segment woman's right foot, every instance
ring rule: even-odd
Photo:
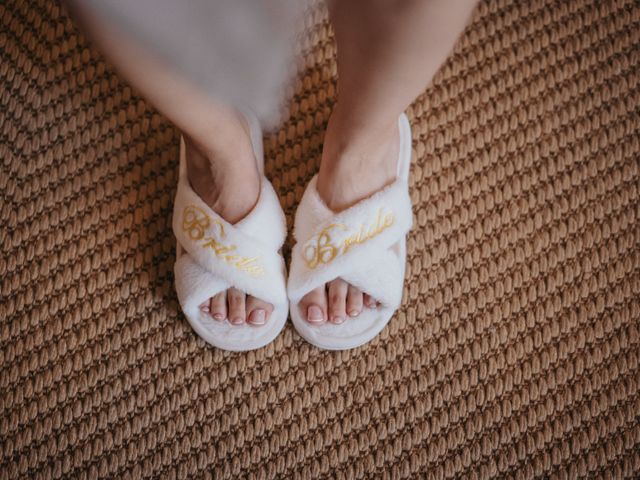
[[[230,112],[225,132],[206,146],[197,144],[186,135],[184,137],[188,179],[193,189],[209,207],[229,223],[234,224],[246,216],[253,208],[258,200],[261,181],[250,137],[249,129],[242,117],[234,112]],[[264,325],[268,321],[274,306],[235,288],[231,288],[226,291],[221,292],[200,305],[200,309],[210,315],[214,320],[223,322],[226,318],[231,324],[240,325],[246,323],[256,326]]]

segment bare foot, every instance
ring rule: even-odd
[[[208,206],[231,224],[238,222],[252,210],[258,199],[260,188],[260,177],[250,138],[248,127],[240,115],[230,111],[226,131],[206,147],[199,145],[185,135],[187,174],[192,187]],[[273,310],[273,305],[245,293],[235,288],[231,288],[212,297],[200,305],[200,309],[209,314],[216,322],[228,320],[231,324],[240,325],[246,323],[256,326],[264,325],[268,321]]]
[[[330,209],[335,212],[341,211],[368,197],[391,183],[395,180],[400,141],[397,119],[393,119],[388,125],[372,129],[367,126],[358,127],[351,122],[346,126],[337,106],[330,119],[325,136],[321,164],[317,181],[318,193]],[[306,312],[307,321],[313,324],[321,324],[328,321],[339,325],[350,317],[354,318],[359,316],[365,308],[375,309],[380,306],[376,299],[340,278],[334,280],[313,290],[303,297],[300,303],[301,312]]]

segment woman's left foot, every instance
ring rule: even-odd
[[[344,210],[387,186],[395,180],[400,144],[397,118],[391,119],[388,126],[383,126],[373,129],[366,127],[354,128],[353,122],[345,126],[336,108],[330,119],[325,136],[322,158],[317,180],[317,189],[320,196],[330,210],[337,212]],[[351,317],[358,317],[364,308],[377,308],[379,304],[375,299],[339,278],[334,280],[313,290],[303,297],[300,303],[301,311],[306,313],[306,318],[309,323],[320,324],[328,321],[339,325]]]

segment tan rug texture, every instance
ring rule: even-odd
[[[352,351],[328,352],[309,346],[288,326],[272,345],[255,352],[232,354],[209,347],[195,335],[180,312],[173,286],[174,239],[170,228],[177,173],[178,133],[122,80],[84,38],[57,2],[6,0],[0,6],[0,479],[115,478],[297,478],[640,478],[640,4],[636,1],[484,1],[431,87],[407,110],[415,132],[411,183],[415,225],[408,241],[408,268],[402,308],[375,342]],[[324,128],[335,97],[335,46],[323,5],[314,5],[307,14],[301,50],[305,62],[293,91],[289,117],[278,132],[267,136],[267,170],[291,222],[305,186],[318,167]]]

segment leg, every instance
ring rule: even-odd
[[[124,77],[148,99],[182,131],[185,139],[188,176],[194,190],[210,207],[228,221],[234,223],[243,218],[253,207],[258,199],[260,179],[247,127],[240,115],[231,107],[210,99],[177,73],[169,69],[112,25],[97,17],[79,1],[70,2],[72,11],[94,41]],[[217,295],[200,306],[204,311],[208,311],[215,320],[223,320],[228,317],[233,324],[248,322],[257,325],[266,323],[273,307],[269,304],[235,289]]]
[[[446,58],[468,20],[476,0],[332,0],[329,6],[338,48],[338,101],[333,111],[327,128],[317,186],[320,195],[331,209],[339,212],[394,181],[399,145],[397,126],[398,115],[423,91]],[[378,302],[337,278],[322,288],[312,291],[303,299],[302,308],[306,309],[308,321],[318,323],[327,320],[341,324],[348,316],[356,317],[364,307],[376,308]]]

